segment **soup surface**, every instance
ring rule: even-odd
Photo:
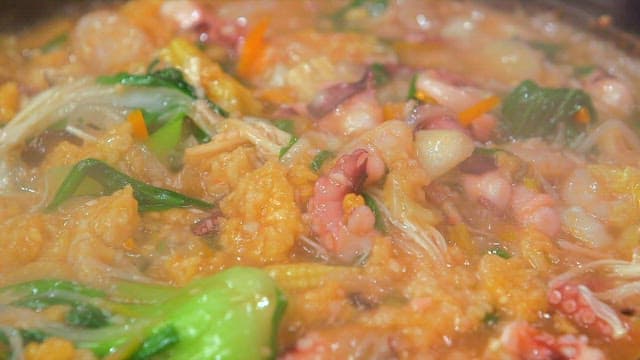
[[[63,13],[19,33],[6,33],[0,36],[0,356],[4,359],[403,359],[636,359],[640,358],[640,148],[638,108],[640,63],[609,44],[546,13],[508,12],[467,1],[371,0],[335,1],[264,0],[220,1],[135,0],[115,3],[97,3]]]

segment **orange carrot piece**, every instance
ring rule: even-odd
[[[591,117],[587,109],[583,107],[582,107],[574,114],[574,118],[578,123],[585,124],[589,124],[591,120]]]
[[[268,19],[263,19],[250,30],[247,36],[243,47],[240,53],[240,57],[237,68],[237,73],[241,76],[246,78],[252,75],[255,71],[256,67],[266,50],[265,37],[269,24]]]
[[[128,122],[131,124],[133,137],[139,140],[143,140],[147,139],[149,135],[147,127],[141,110],[137,109],[130,112],[127,117]]]
[[[473,120],[482,115],[490,111],[496,107],[500,103],[500,98],[496,96],[491,96],[480,101],[466,109],[461,112],[458,117],[459,121],[462,125],[466,126],[470,125]]]

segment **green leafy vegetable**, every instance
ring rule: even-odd
[[[48,337],[44,332],[37,330],[21,330],[20,333],[24,343],[34,342],[38,342],[39,343],[43,341]]]
[[[226,118],[229,116],[229,112],[224,109],[220,106],[209,99],[207,97],[207,102],[211,110],[218,114],[219,115]]]
[[[343,26],[348,15],[352,10],[359,9],[365,9],[370,16],[378,16],[382,14],[388,7],[388,0],[352,0],[351,2],[340,9],[333,14],[331,18],[335,26],[339,28]]]
[[[362,195],[365,201],[365,204],[370,208],[373,213],[375,217],[375,228],[382,233],[386,233],[386,227],[384,223],[384,219],[374,198],[368,194],[363,192]]]
[[[592,123],[598,117],[588,94],[579,89],[561,88],[544,88],[539,86],[531,80],[525,80],[518,86],[504,99],[502,110],[502,125],[507,134],[516,138],[543,137],[556,136],[561,125],[564,130],[563,139],[568,141],[585,129],[586,125],[574,120],[576,113],[582,109],[586,109]]]
[[[544,53],[548,59],[555,59],[555,58],[562,49],[563,51],[563,46],[559,44],[549,42],[541,41],[529,41],[528,43],[531,47]]]
[[[293,121],[288,119],[280,119],[273,122],[274,126],[281,130],[293,135],[295,135],[295,125]]]
[[[74,303],[68,313],[66,314],[65,319],[66,323],[73,326],[78,326],[88,328],[98,328],[108,324],[108,315],[97,307],[90,304]]]
[[[112,355],[118,358],[140,360],[158,356],[169,359],[274,359],[277,353],[277,333],[287,303],[274,281],[263,270],[238,267],[224,271],[212,276],[195,280],[182,288],[127,282],[117,282],[107,294],[71,282],[59,280],[40,280],[0,289],[0,300],[3,306],[17,306],[35,294],[52,299],[52,303],[73,299],[78,303],[97,308],[109,317],[109,322],[95,328],[88,327],[81,323],[77,325],[44,323],[34,328],[20,329],[33,333],[39,340],[49,335],[64,338],[74,343],[77,347],[91,350],[98,357]],[[69,290],[59,292],[52,283]]]
[[[583,66],[576,66],[574,69],[574,75],[578,77],[584,77],[591,74],[592,73],[597,69],[597,67],[593,65],[585,65]]]
[[[153,332],[142,344],[130,360],[142,360],[147,359],[154,355],[158,354],[176,344],[180,341],[179,334],[174,325],[168,325]]]
[[[114,85],[118,84],[128,86],[158,87],[173,88],[194,99],[198,98],[195,88],[188,83],[179,69],[171,67],[153,71],[155,65],[152,61],[146,74],[139,74],[121,73],[111,76],[102,76],[97,79],[98,83],[106,85]],[[221,116],[228,117],[229,113],[207,98],[210,108]]]
[[[58,35],[50,40],[39,49],[45,54],[55,50],[59,48],[68,41],[69,37],[68,33],[63,33]]]
[[[335,155],[332,151],[323,150],[318,153],[317,153],[312,161],[310,166],[313,171],[317,173],[321,168],[325,161],[329,159],[334,157]]]
[[[193,121],[189,121],[189,125],[191,132],[196,140],[197,140],[199,144],[202,144],[207,143],[211,141],[211,136],[206,132],[199,127]]]
[[[181,71],[175,68],[166,68],[145,74],[139,74],[121,73],[111,76],[102,76],[98,78],[98,83],[108,85],[113,85],[118,84],[132,86],[161,87],[172,88],[178,90],[196,100],[197,96],[195,89],[185,80]]]
[[[282,158],[291,148],[296,142],[297,144],[298,139],[297,137],[292,135],[289,140],[288,144],[281,148],[279,152],[279,159],[283,159]]]
[[[390,81],[390,77],[391,77],[389,73],[384,65],[379,63],[375,63],[371,65],[371,70],[372,72],[377,86],[381,86],[386,84]]]
[[[159,211],[177,207],[194,207],[204,209],[210,209],[213,205],[198,199],[191,198],[173,191],[152,186],[134,179],[125,174],[118,171],[100,160],[92,159],[84,159],[76,164],[63,182],[47,209],[52,211],[73,195],[73,194],[86,177],[90,177],[102,185],[105,194],[110,194],[127,186],[131,186],[133,190],[134,196],[138,202],[138,208],[140,212],[151,211]]]
[[[291,147],[297,143],[298,139],[295,135],[295,125],[293,121],[288,119],[282,119],[274,121],[274,126],[281,130],[291,134],[291,137],[288,143],[280,149],[279,154],[279,160],[291,149]]]
[[[498,256],[504,259],[508,259],[512,257],[512,256],[508,251],[501,247],[500,247],[497,246],[490,249],[489,249],[488,253],[494,255]]]

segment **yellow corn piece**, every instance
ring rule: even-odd
[[[192,82],[199,83],[204,89],[208,97],[214,102],[233,115],[247,114],[250,115],[259,115],[262,110],[262,105],[258,100],[254,98],[252,92],[244,86],[237,80],[223,71],[219,64],[212,61],[200,50],[195,46],[183,39],[175,39],[161,53],[163,60],[181,69]]]
[[[278,87],[276,88],[272,88],[266,89],[260,92],[259,96],[262,100],[271,102],[277,104],[285,104],[295,102],[296,98],[295,90],[289,87]]]
[[[496,96],[491,96],[480,101],[466,109],[461,112],[458,117],[461,124],[467,127],[473,120],[495,108],[500,102],[500,98]]]
[[[124,249],[128,251],[132,251],[136,249],[136,244],[132,237],[126,238],[122,245]]]
[[[360,195],[353,193],[349,193],[344,197],[342,205],[345,216],[347,216],[351,214],[355,208],[356,208],[365,204],[364,198]]]
[[[397,102],[398,103],[385,103],[383,106],[383,117],[385,121],[390,120],[399,120],[404,118],[404,111],[405,103]]]
[[[415,95],[415,97],[419,100],[424,103],[432,104],[436,104],[438,103],[436,99],[431,96],[427,93],[423,91],[418,90]]]
[[[74,345],[70,341],[60,338],[52,337],[45,339],[42,343],[35,342],[31,342],[24,348],[24,359],[29,360],[47,359],[52,360],[60,360],[75,359],[77,355]]]
[[[279,286],[286,291],[299,291],[322,287],[329,281],[337,279],[344,279],[350,277],[356,277],[362,273],[362,269],[353,267],[327,265],[315,263],[299,263],[295,264],[285,264],[268,266],[264,268],[274,280],[275,279]]]
[[[525,187],[531,190],[538,191],[540,190],[540,186],[538,182],[535,178],[527,176],[527,177],[524,178],[522,182]]]
[[[19,107],[20,95],[17,84],[14,82],[7,82],[0,86],[0,124],[4,124],[10,120],[14,117]]]
[[[462,223],[459,223],[454,225],[449,226],[448,231],[449,239],[454,242],[457,246],[467,254],[473,253],[476,249],[466,224]]]

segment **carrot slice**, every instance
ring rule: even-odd
[[[266,19],[262,19],[258,24],[250,30],[245,40],[244,45],[240,54],[240,58],[238,62],[237,71],[240,76],[244,77],[248,77],[255,73],[257,65],[265,52],[266,48],[265,40],[264,39],[270,22]]]
[[[466,109],[461,112],[458,117],[459,121],[462,125],[467,126],[475,119],[480,116],[490,111],[496,107],[500,103],[500,98],[496,96],[491,96],[480,101]]]
[[[591,117],[589,111],[584,107],[582,107],[575,113],[574,118],[578,123],[583,124],[585,125],[590,123],[591,119]]]
[[[149,135],[147,127],[141,110],[137,109],[130,112],[127,117],[128,122],[131,124],[133,137],[139,140],[143,140],[147,139]]]

